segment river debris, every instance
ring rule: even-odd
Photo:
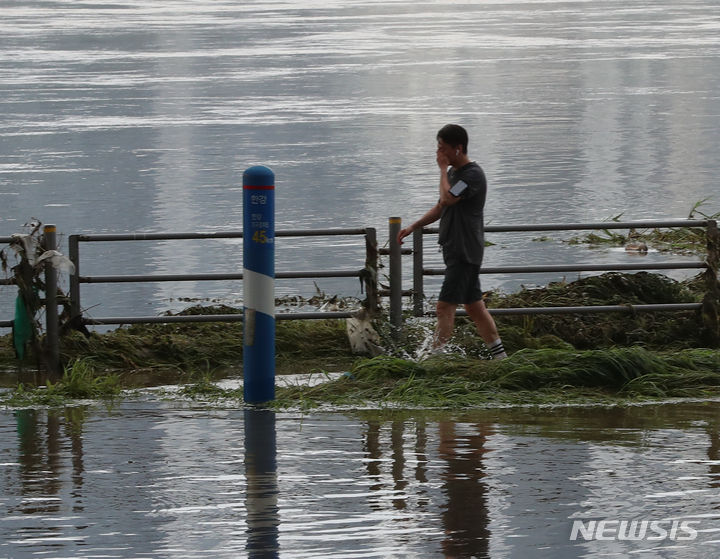
[[[315,386],[278,386],[275,406],[305,408],[323,405],[358,406],[462,407],[466,406],[540,404],[567,402],[628,402],[658,398],[717,396],[720,390],[720,351],[703,347],[699,311],[577,314],[522,316],[499,315],[497,321],[510,357],[498,363],[490,360],[469,319],[460,319],[451,345],[456,352],[418,360],[416,350],[432,331],[433,318],[407,319],[402,338],[392,337],[388,322],[381,317],[371,321],[384,354],[359,357],[353,353],[346,320],[285,320],[276,322],[276,368],[278,374],[314,373],[328,380]],[[117,397],[117,388],[179,384],[185,387],[176,393],[182,397],[207,398],[242,406],[242,390],[223,385],[220,380],[242,377],[242,323],[204,323],[138,324],[88,336],[73,331],[63,337],[61,350],[67,365],[65,378],[43,392],[56,398],[80,392],[81,385],[89,385],[88,391],[106,390],[109,398]],[[489,308],[698,302],[702,299],[706,280],[700,277],[681,282],[646,272],[627,274],[613,272],[568,283],[560,282],[536,289],[524,289],[511,295],[489,294]],[[180,314],[238,314],[242,309],[220,305],[207,306],[195,305]],[[8,335],[0,340],[0,352],[9,364],[12,350]],[[25,396],[31,393],[31,383],[17,385]],[[63,383],[75,385],[68,393]]]
[[[702,281],[694,278],[685,282],[679,282],[662,275],[643,272],[632,274],[612,272],[596,276],[592,276],[568,283],[558,282],[539,289],[523,289],[517,293],[497,298],[489,304],[498,308],[516,307],[595,306],[617,305],[629,307],[626,313],[540,315],[502,318],[503,338],[514,338],[505,343],[517,347],[539,347],[536,340],[542,339],[547,344],[549,336],[578,349],[593,349],[611,347],[617,345],[641,345],[646,348],[662,350],[671,347],[690,348],[704,345],[701,338],[702,323],[698,311],[637,313],[632,311],[633,305],[681,303],[696,303],[702,300]]]
[[[552,349],[522,349],[503,361],[469,359],[461,356],[434,356],[422,362],[415,362],[388,356],[381,356],[358,362],[348,374],[330,382],[313,386],[297,386],[278,389],[275,407],[298,407],[306,409],[330,405],[336,407],[466,408],[471,407],[565,404],[626,404],[673,398],[714,398],[720,395],[720,352],[706,349],[692,349],[675,352],[654,353],[640,347],[630,347],[601,350],[575,351]]]
[[[645,254],[650,250],[660,252],[671,252],[675,254],[692,254],[705,255],[707,248],[707,232],[705,228],[699,227],[681,227],[679,228],[646,228],[642,229],[630,228],[626,235],[615,229],[605,229],[579,236],[574,236],[563,241],[572,245],[583,244],[592,248],[607,247],[624,247],[625,251]],[[720,221],[720,212],[711,214],[703,212],[700,208],[707,204],[708,198],[694,204],[688,215],[688,219],[703,219]],[[623,214],[618,214],[607,219],[608,222],[620,222]],[[548,236],[538,240],[548,241]]]

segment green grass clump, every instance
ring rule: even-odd
[[[345,377],[317,386],[295,386],[278,390],[276,406],[312,408],[325,404],[356,407],[375,405],[390,407],[464,408],[492,404],[531,404],[621,401],[681,397],[706,397],[720,394],[720,352],[709,350],[691,350],[667,354],[657,354],[638,347],[586,351],[549,349],[528,349],[517,352],[501,362],[449,356],[435,356],[419,363],[385,356],[360,361]]]
[[[539,346],[532,341],[545,336],[552,336],[546,339],[564,343],[579,349],[594,349],[641,344],[647,348],[661,351],[670,347],[682,349],[702,345],[700,335],[702,327],[700,316],[694,311],[677,312],[572,314],[504,316],[497,319],[506,346],[515,349]],[[492,297],[487,305],[491,308],[622,305],[632,305],[699,302],[702,297],[702,286],[697,282],[677,282],[663,275],[644,272],[629,274],[611,272],[578,280],[571,283],[559,282],[537,289],[523,289],[511,295]]]
[[[86,399],[94,399],[111,400],[118,397],[121,393],[122,389],[119,376],[115,374],[99,374],[93,362],[88,359],[78,359],[65,368],[61,379],[54,383],[49,381],[43,386],[35,387],[19,384],[16,390],[0,395],[0,402],[6,405],[15,407],[38,406],[46,406],[55,407],[65,405],[69,400]]]
[[[243,326],[241,322],[141,324],[118,328],[104,334],[92,333],[88,338],[75,331],[63,337],[61,349],[63,359],[67,361],[83,356],[91,356],[93,360],[109,368],[125,372],[150,371],[167,381],[189,372],[213,370],[238,373],[242,371],[243,355]],[[304,372],[319,368],[335,370],[349,367],[357,357],[351,354],[344,320],[316,320],[310,321],[286,320],[276,322],[276,368],[279,374],[291,372]],[[192,307],[180,314],[213,314],[235,314],[242,311],[230,307],[218,306],[204,308]]]
[[[234,398],[242,399],[242,390],[238,391],[232,391],[224,389],[217,385],[210,374],[202,374],[192,382],[183,385],[178,392],[179,395],[194,400],[217,400],[230,398]]]
[[[63,359],[69,361],[79,356],[90,355],[96,361],[108,367],[126,370],[155,368],[164,366],[173,369],[198,370],[231,365],[242,361],[242,322],[218,323],[202,323],[138,324],[119,328],[103,334],[93,332],[88,338],[75,331],[63,338],[61,348]],[[223,306],[202,308],[203,314],[234,314],[242,311]],[[180,314],[196,314],[202,310],[197,307],[191,307]]]
[[[69,398],[113,398],[120,394],[121,389],[119,377],[115,374],[99,374],[93,362],[88,359],[78,359],[65,369],[62,379],[55,385],[48,383],[48,387],[51,387]]]
[[[276,322],[276,369],[279,373],[288,372],[309,372],[322,369],[338,371],[348,368],[356,361],[357,357],[351,353],[350,345],[348,340],[345,320],[281,320]]]
[[[406,358],[427,344],[436,320],[432,318],[408,318],[399,336],[381,316],[375,323],[385,354],[368,360],[351,353],[344,320],[279,320],[276,324],[276,374],[348,371],[339,379],[314,386],[300,385],[278,388],[276,406],[309,408],[326,405],[356,408],[365,406],[429,408],[456,408],[498,405],[617,402],[674,397],[704,397],[718,395],[720,364],[717,350],[704,350],[702,314],[689,311],[672,313],[605,313],[517,316],[498,315],[496,321],[510,358],[500,362],[487,360],[489,354],[470,319],[460,318],[449,346],[457,355],[439,355],[419,362]],[[0,401],[50,405],[74,398],[112,398],[118,388],[181,383],[180,397],[242,405],[242,390],[225,390],[214,384],[217,379],[242,373],[243,329],[241,322],[219,323],[206,322],[135,325],[85,337],[77,332],[62,336],[62,359],[69,364],[61,380],[35,389],[20,383],[15,391],[0,396]],[[487,303],[490,308],[548,306],[628,305],[699,301],[707,288],[705,278],[679,283],[659,274],[639,273],[633,274],[610,273],[507,295],[492,294]],[[217,306],[189,308],[181,314],[240,313],[239,309]],[[0,340],[0,353],[12,351],[8,335]],[[112,371],[114,375],[98,374],[97,370]]]

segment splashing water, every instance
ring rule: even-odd
[[[455,343],[449,342],[440,348],[433,348],[435,333],[434,328],[427,325],[420,325],[422,338],[420,343],[415,351],[412,355],[407,354],[406,358],[416,362],[420,362],[434,355],[453,355],[461,357],[467,357],[466,349]]]

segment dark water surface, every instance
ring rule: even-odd
[[[447,122],[459,122],[469,129],[471,152],[489,176],[488,222],[492,224],[597,221],[621,214],[625,219],[682,218],[699,199],[711,198],[708,210],[718,212],[720,121],[720,11],[715,0],[428,2],[353,0],[300,1],[120,0],[0,0],[0,237],[21,231],[30,217],[57,224],[64,252],[69,233],[242,230],[241,176],[248,166],[265,163],[277,174],[277,229],[375,226],[383,245],[389,216],[401,215],[407,224],[436,201],[435,132]],[[434,557],[717,557],[720,553],[720,441],[716,403],[609,409],[563,409],[551,411],[260,413],[146,400],[105,408],[0,411],[0,558],[39,558]],[[241,269],[241,243],[232,241],[83,246],[82,274],[235,272]],[[145,315],[188,306],[190,297],[240,305],[241,282],[83,286],[83,305],[88,316]],[[585,251],[553,239],[539,244],[531,234],[495,238],[486,252],[487,265],[623,261],[625,253]],[[278,239],[277,271],[363,266],[361,242]],[[506,289],[554,278],[483,276],[485,289]],[[620,523],[636,520],[662,527],[634,540],[615,537]],[[357,280],[317,281],[325,292],[360,296]],[[571,540],[573,521],[605,522],[606,529]],[[313,293],[313,282],[277,282],[278,294]],[[3,317],[13,308],[15,289],[2,288]],[[430,268],[439,257],[428,247]]]
[[[470,153],[483,165],[489,177],[488,220],[492,224],[597,221],[621,214],[627,219],[685,217],[697,201],[711,197],[710,211],[718,211],[720,120],[720,15],[716,0],[488,1],[462,3],[355,0],[304,1],[142,0],[2,0],[0,13],[0,236],[19,232],[30,217],[57,224],[60,234],[151,231],[213,231],[242,229],[240,177],[251,164],[266,164],[277,173],[277,229],[375,226],[384,243],[388,217],[399,215],[409,224],[436,201],[435,132],[448,121],[464,123],[471,135]],[[241,267],[241,242],[178,242],[93,245],[83,249],[83,274],[235,272]],[[205,297],[236,305],[243,295],[240,282],[84,286],[83,304],[90,316],[144,315],[187,306],[180,298]],[[365,258],[355,240],[285,239],[278,242],[278,271],[361,266]],[[487,265],[578,262],[589,255],[557,242],[533,243],[533,235],[508,235],[487,251]],[[521,282],[542,283],[554,278],[486,277],[485,287],[513,289]],[[360,295],[356,280],[323,280],[318,287],[330,293]],[[278,282],[278,293],[314,292],[313,282]],[[591,261],[615,261],[625,255],[595,253]]]
[[[0,557],[29,558],[101,557],[105,558],[370,557],[518,557],[717,557],[720,551],[720,423],[716,402],[616,408],[497,410],[457,412],[367,411],[302,414],[235,409],[208,409],[195,405],[148,400],[123,403],[110,411],[100,407],[74,407],[61,410],[4,410],[0,424]],[[619,522],[656,522],[640,539],[617,538]],[[572,536],[573,522],[604,521],[606,528],[594,537]]]

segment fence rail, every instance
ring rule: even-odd
[[[718,255],[718,231],[717,222],[713,220],[676,219],[672,220],[643,220],[639,221],[556,224],[528,224],[485,226],[485,233],[628,229],[671,228],[705,228],[707,240],[707,258],[701,261],[636,263],[540,265],[481,267],[480,274],[548,273],[659,270],[692,269],[708,269],[708,291],[717,289]],[[411,295],[413,315],[417,317],[433,315],[432,311],[425,311],[424,276],[444,275],[444,269],[424,267],[423,252],[423,239],[425,235],[439,233],[439,227],[428,227],[416,230],[412,234],[412,249],[402,249],[397,241],[397,235],[401,228],[400,218],[389,218],[389,248],[387,252],[390,256],[390,320],[396,331],[402,327],[403,296]],[[624,305],[573,307],[544,307],[489,309],[492,315],[511,315],[616,312],[645,312],[697,310],[703,308],[703,302],[682,304]],[[402,254],[413,254],[412,270],[413,286],[412,290],[402,290]],[[457,315],[465,315],[465,310],[459,310]]]
[[[686,227],[707,227],[712,220],[674,219],[670,220],[651,220],[598,222],[557,224],[539,224],[487,225],[484,232],[528,232],[551,231],[596,230],[663,228]],[[427,233],[437,233],[440,228],[423,228]]]
[[[234,314],[192,315],[174,315],[127,317],[84,318],[83,322],[88,325],[151,324],[206,322],[243,322],[243,317],[242,313]],[[320,312],[311,312],[275,313],[275,320],[337,319],[346,319],[355,316],[356,312],[332,311],[324,311]]]
[[[138,275],[107,275],[85,276],[81,275],[80,243],[91,242],[190,240],[243,238],[243,231],[226,231],[222,232],[192,232],[71,235],[69,239],[69,256],[75,267],[75,271],[70,277],[70,300],[72,317],[82,317],[80,285],[94,283],[129,283],[154,282],[243,280],[243,273],[154,274]],[[275,272],[274,277],[278,279],[331,278],[354,277],[362,280],[366,293],[365,307],[375,310],[378,305],[377,274],[377,235],[375,228],[331,228],[325,229],[275,231],[275,237],[346,236],[361,236],[365,237],[366,260],[364,268],[351,270],[320,270]],[[231,322],[242,321],[242,314],[214,314],[210,315],[82,318],[83,324],[94,325],[188,322]],[[276,320],[339,318],[348,318],[352,316],[351,312],[326,312],[276,313]]]
[[[707,294],[702,303],[545,307],[489,309],[493,315],[619,312],[648,312],[702,310],[715,324],[705,325],[718,331],[717,304],[720,293],[717,277],[720,260],[720,238],[716,220],[654,220],[619,222],[552,224],[489,225],[484,229],[488,233],[663,228],[685,227],[706,228],[707,253],[704,261],[637,263],[582,264],[484,267],[480,271],[484,274],[501,274],[563,272],[591,272],[633,270],[706,269]],[[295,237],[352,235],[365,236],[366,262],[362,269],[346,270],[284,271],[275,273],[275,278],[358,277],[367,291],[364,306],[374,313],[379,309],[379,296],[389,295],[390,322],[399,332],[403,318],[402,296],[411,296],[413,315],[428,316],[434,314],[424,309],[424,277],[444,274],[444,269],[425,268],[423,261],[423,236],[438,233],[437,227],[413,231],[413,249],[402,249],[396,239],[401,226],[401,218],[389,218],[389,248],[379,252],[375,228],[360,228],[275,231],[275,237]],[[81,272],[80,243],[128,241],[150,241],[242,238],[244,233],[237,231],[222,232],[99,234],[69,236],[69,256],[76,269],[70,276],[70,317],[89,325],[198,322],[242,322],[242,313],[230,314],[86,318],[82,316],[80,284],[180,281],[215,281],[243,279],[243,273],[216,273],[82,276]],[[339,318],[351,318],[354,312],[276,312],[276,320]],[[389,254],[389,289],[383,292],[378,289],[378,254]],[[56,345],[47,352],[57,354],[57,314],[46,310],[48,343]],[[402,290],[402,255],[412,255],[413,289]],[[55,250],[54,226],[46,226],[43,241],[44,250]],[[46,283],[54,292],[56,272],[48,262],[45,267]],[[47,295],[46,306],[57,308],[53,293]],[[10,244],[15,237],[0,237],[0,243]],[[12,327],[13,320],[0,321],[0,327]],[[13,284],[13,278],[7,278],[0,283]]]

